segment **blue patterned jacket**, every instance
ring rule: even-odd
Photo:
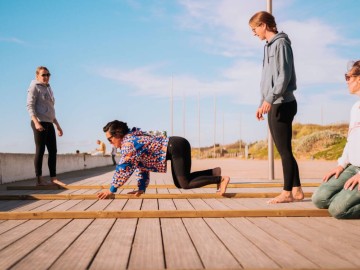
[[[135,170],[136,172],[139,190],[145,191],[149,183],[149,176],[150,172],[166,172],[167,168],[166,155],[169,137],[161,136],[155,136],[142,131],[139,129],[134,127],[129,133],[125,135],[122,141],[120,152],[120,160],[117,166],[112,180],[112,184],[110,190],[112,192],[116,192],[118,187],[122,186],[130,177]]]

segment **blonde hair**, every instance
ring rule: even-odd
[[[259,12],[258,12],[251,17],[249,21],[249,25],[252,27],[256,27],[259,26],[264,23],[267,27],[267,30],[276,33],[278,33],[276,24],[275,19],[273,15],[265,11],[261,11]]]
[[[40,72],[40,70],[47,70],[45,71],[50,72],[47,67],[43,66],[39,66],[38,68],[37,66],[36,73],[37,76]]]

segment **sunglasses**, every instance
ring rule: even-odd
[[[359,75],[351,75],[345,74],[345,80],[348,81],[349,81],[351,77],[355,77]]]
[[[107,138],[107,140],[111,143],[112,143],[112,139],[114,136],[113,135]]]
[[[50,73],[46,73],[41,75],[43,77],[50,77],[52,75]]]

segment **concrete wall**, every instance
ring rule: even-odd
[[[34,154],[20,154],[4,153],[0,153],[0,184],[4,184],[21,180],[31,179],[35,179],[34,158]],[[79,154],[80,155],[69,154],[64,155],[57,155],[57,173],[60,173],[85,169],[110,165],[112,164],[111,156],[94,156]],[[48,156],[46,154],[43,160],[43,176],[48,176],[49,174],[47,163]]]

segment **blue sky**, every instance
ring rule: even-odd
[[[51,84],[55,95],[57,118],[63,129],[65,136],[58,138],[58,153],[88,152],[96,148],[96,140],[105,138],[101,128],[108,122],[117,119],[146,130],[165,130],[171,135],[185,136],[194,147],[211,145],[216,137],[216,143],[230,143],[240,139],[249,142],[265,139],[267,135],[266,121],[259,122],[254,118],[259,99],[259,86],[264,43],[252,34],[247,22],[255,12],[266,9],[266,0],[148,0],[107,0],[97,1],[75,0],[14,0],[10,1],[0,0],[0,113],[1,129],[0,152],[34,153],[34,144],[29,115],[26,109],[27,88],[34,77],[36,66],[46,65],[52,73]],[[360,0],[273,0],[273,11],[279,30],[287,33],[292,40],[298,81],[296,95],[298,102],[298,113],[294,121],[302,123],[328,124],[348,121],[350,107],[357,99],[349,95],[343,78],[348,60],[359,59],[360,38],[358,29],[359,23]],[[171,122],[171,95],[173,91],[173,121]],[[216,99],[216,117],[214,103]],[[216,131],[214,136],[215,118]]]

